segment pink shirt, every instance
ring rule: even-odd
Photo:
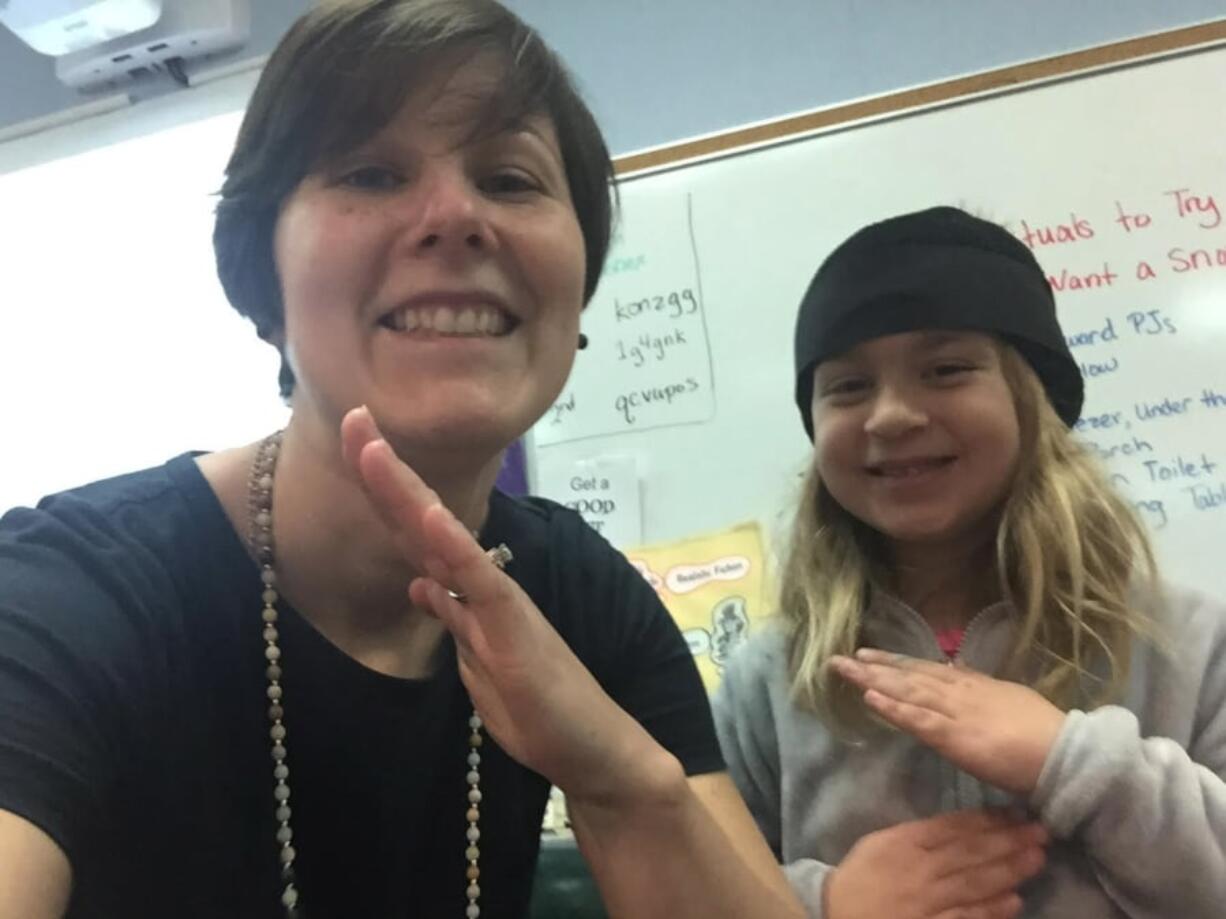
[[[950,628],[934,632],[937,642],[943,652],[952,660],[957,656],[964,638],[965,628]]]

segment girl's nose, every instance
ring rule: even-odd
[[[870,435],[887,439],[897,437],[922,427],[928,423],[927,414],[914,394],[904,391],[901,387],[886,385],[881,387],[873,399],[868,417],[865,423],[865,431]]]

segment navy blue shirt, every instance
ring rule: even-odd
[[[71,919],[102,917],[279,917],[281,912],[258,571],[190,454],[157,467],[59,494],[0,518],[0,807],[29,819],[59,843],[74,867]],[[298,882],[306,919],[463,916],[468,702],[449,641],[431,678],[411,681],[378,674],[348,657],[282,601],[280,627]],[[695,774],[723,769],[706,697],[693,660],[674,622],[641,576],[574,513],[542,499],[514,499],[495,491],[481,542],[510,544],[516,556],[507,569],[613,698]],[[529,899],[548,782],[503,754],[487,737],[482,763],[481,916],[491,919],[522,917]]]

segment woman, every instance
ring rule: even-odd
[[[565,790],[581,847],[614,916],[787,916],[799,909],[724,773],[700,682],[676,627],[637,573],[573,515],[545,501],[515,501],[492,490],[501,455],[557,398],[575,355],[580,310],[594,289],[608,243],[610,161],[599,132],[554,55],[514,15],[489,0],[366,1],[329,5],[300,19],[270,59],[245,117],[221,194],[215,236],[219,272],[229,299],[282,354],[281,386],[293,409],[287,429],[260,442],[91,485],[6,516],[0,538],[0,916],[494,916],[524,914],[549,782]]]

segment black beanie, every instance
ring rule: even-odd
[[[952,207],[937,207],[888,219],[857,231],[830,254],[819,268],[801,302],[795,333],[796,400],[806,432],[813,438],[811,411],[814,368],[821,362],[874,337],[927,329],[968,330],[996,334],[1015,347],[1034,369],[1058,415],[1070,427],[1078,420],[1083,402],[1083,381],[1057,320],[1053,295],[1044,273],[1029,249],[1004,228]]]

